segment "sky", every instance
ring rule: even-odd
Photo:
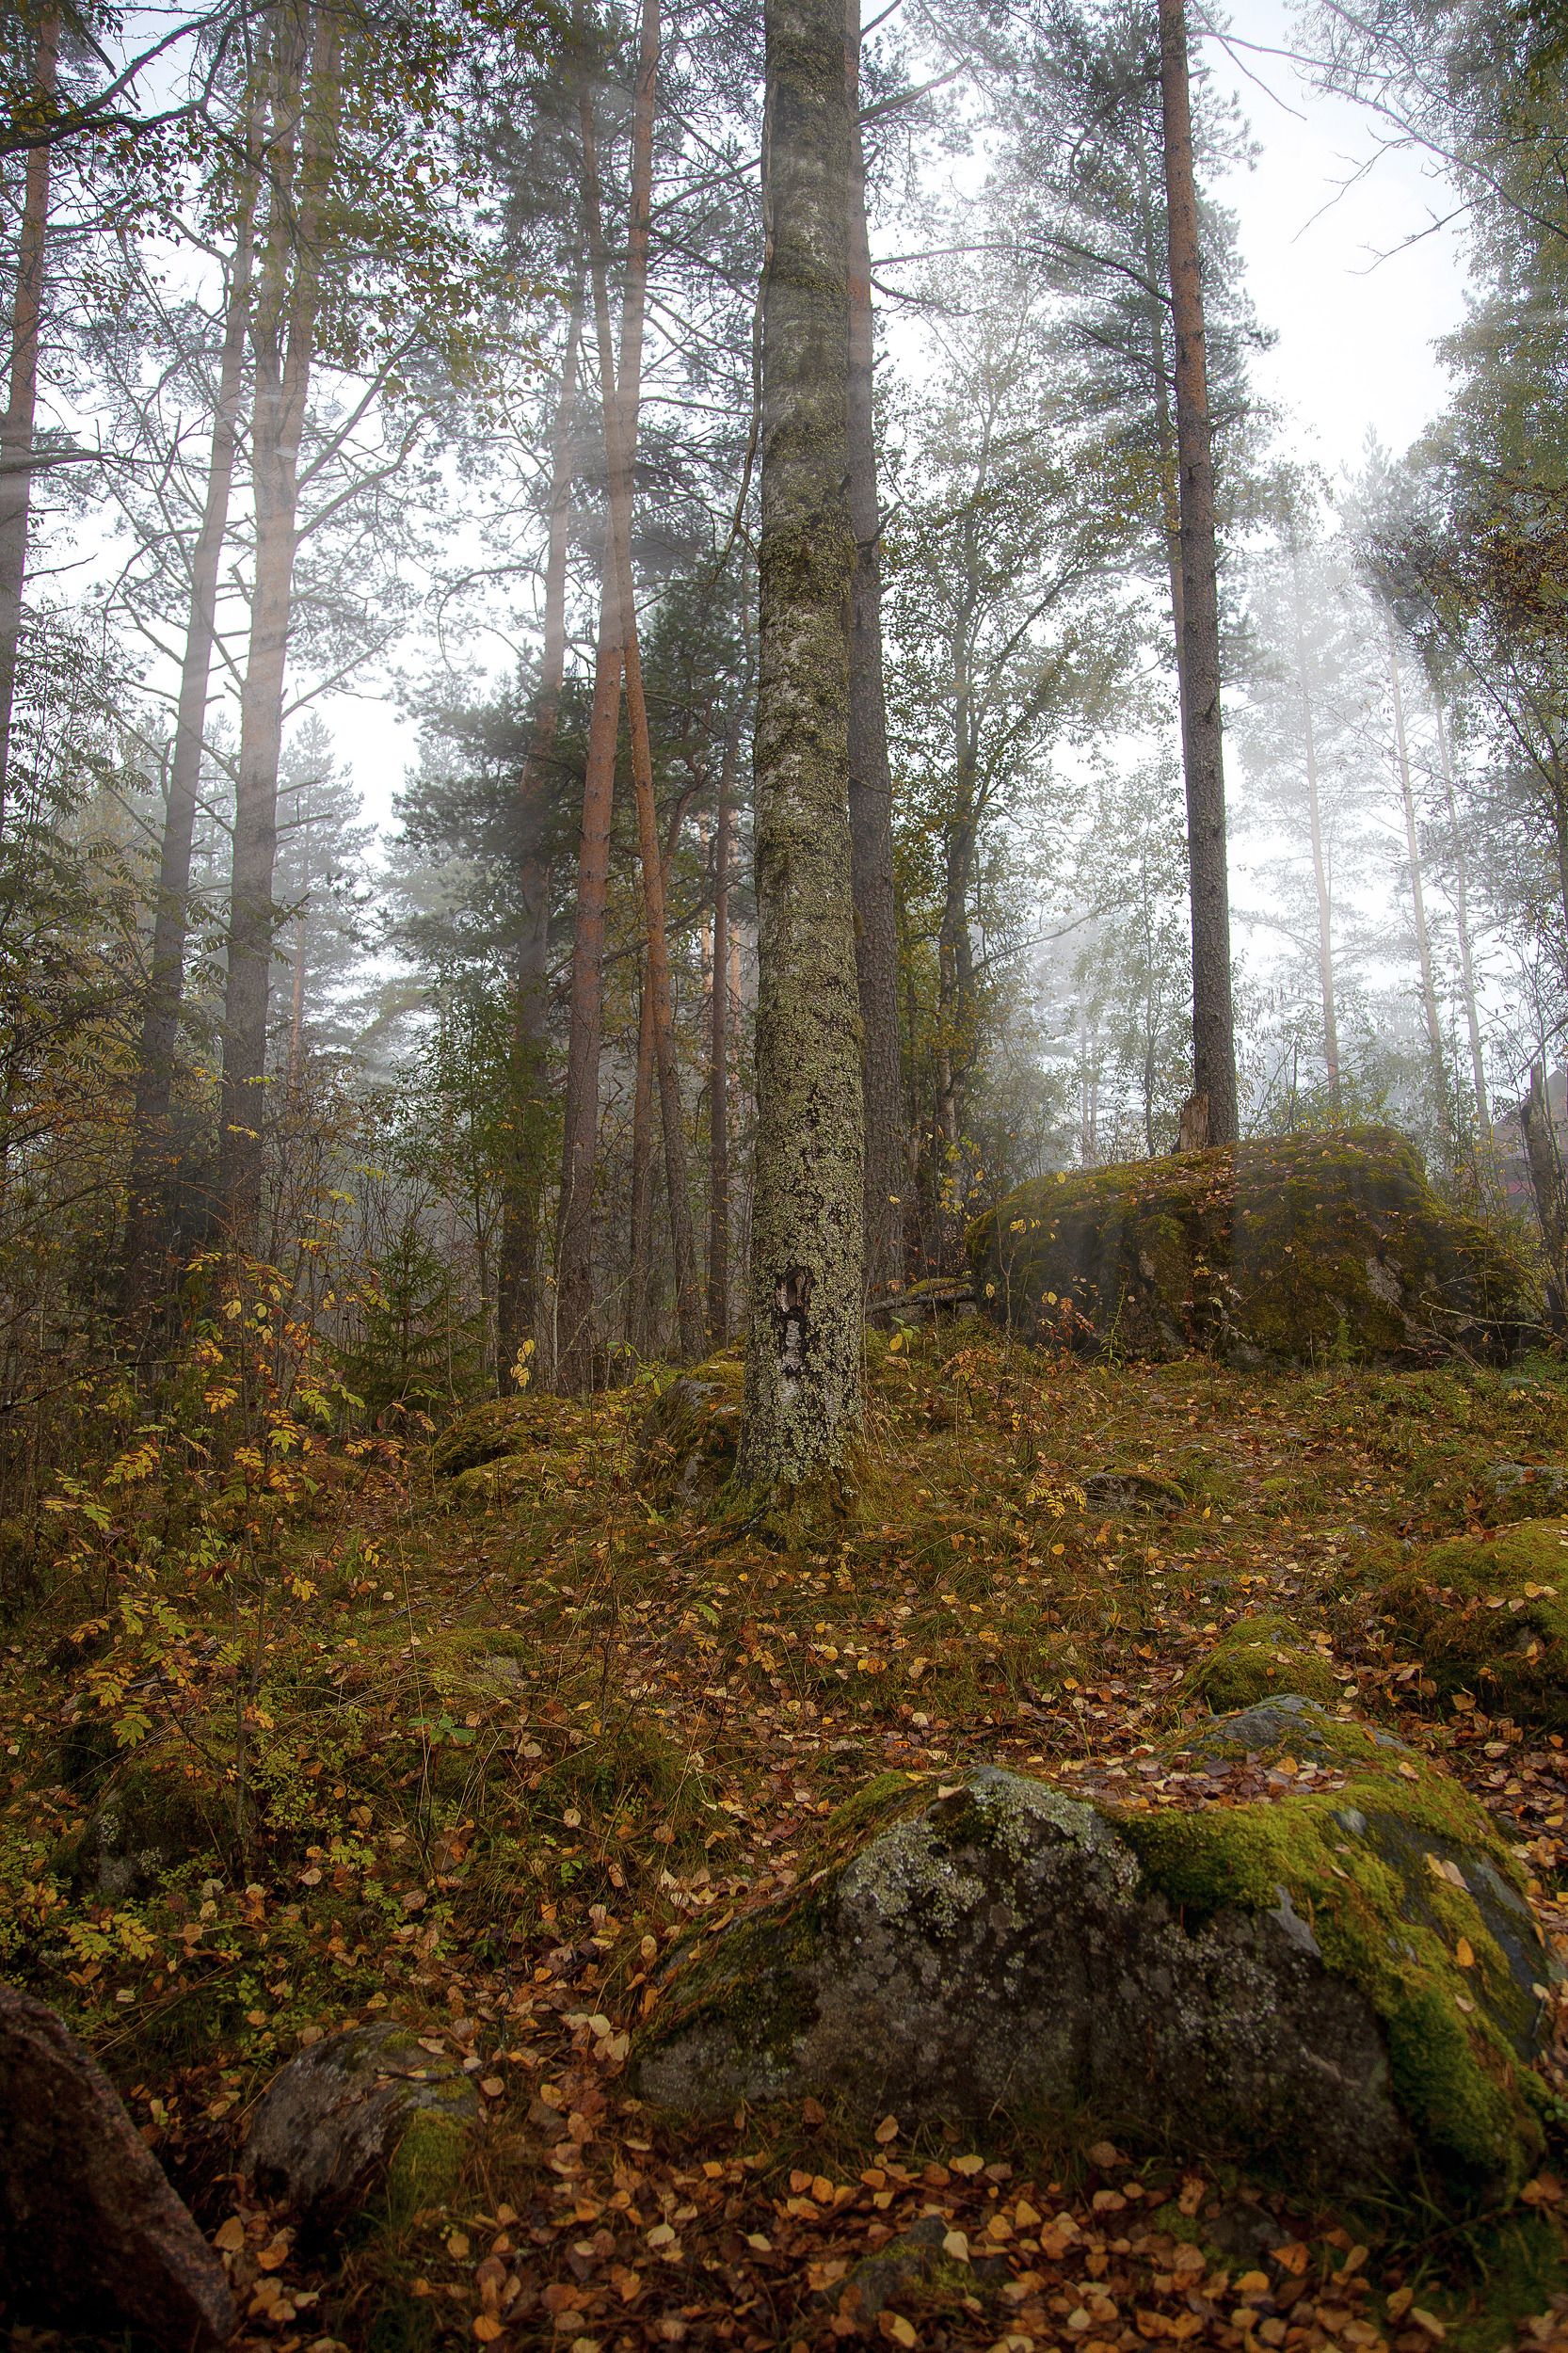
[[[1280,0],[1233,0],[1230,52],[1209,38],[1204,49],[1217,79],[1238,95],[1260,151],[1255,168],[1231,175],[1219,191],[1237,213],[1241,248],[1256,311],[1279,341],[1256,364],[1258,390],[1290,413],[1286,437],[1301,456],[1315,458],[1332,477],[1357,463],[1368,430],[1399,455],[1445,401],[1445,376],[1432,346],[1464,314],[1462,241],[1451,228],[1422,233],[1448,208],[1444,184],[1416,153],[1384,152],[1368,174],[1345,185],[1378,147],[1373,128],[1361,109],[1310,92],[1288,61],[1262,53],[1293,45],[1289,15]]]

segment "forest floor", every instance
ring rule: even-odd
[[[58,1592],[13,1625],[0,1665],[0,1738],[8,1764],[0,1910],[5,1971],[55,2001],[101,2058],[232,2270],[247,2345],[396,2353],[443,2345],[824,2347],[856,2337],[835,2299],[855,2266],[921,2216],[960,2235],[866,2334],[901,2346],[1126,2349],[1152,2343],[1372,2353],[1547,2341],[1554,2277],[1519,2278],[1507,2237],[1407,2225],[1368,2254],[1336,2216],[1299,2211],[1188,2161],[966,2139],[901,2116],[860,2143],[813,2104],[683,2129],[628,2097],[623,2061],[672,1946],[809,1873],[824,1820],[872,1774],[994,1761],[1176,1800],[1139,1760],[1200,1709],[1186,1680],[1237,1615],[1282,1609],[1333,1665],[1347,1701],[1447,1763],[1490,1806],[1531,1878],[1545,1929],[1568,1956],[1568,1757],[1561,1740],[1422,1697],[1420,1664],[1393,1652],[1363,1569],[1382,1546],[1526,1516],[1551,1487],[1508,1467],[1568,1465],[1568,1373],[1545,1358],[1509,1371],[1235,1373],[1208,1361],[1117,1369],[1039,1355],[963,1324],[872,1349],[872,1473],[857,1524],[814,1553],[780,1555],[726,1524],[711,1502],[656,1506],[632,1477],[648,1385],[590,1403],[536,1401],[526,1488],[495,1509],[457,1508],[419,1454],[338,1463],[292,1536],[289,1574],[240,1613],[216,1583],[141,1599],[141,1677],[106,1686],[79,1595]],[[333,2244],[310,2246],[246,2192],[236,2164],[245,2114],[280,2062],[328,2031],[391,2013],[476,2075],[485,2113],[462,2183],[440,2206],[369,2215]],[[103,1784],[100,1715],[136,1705],[146,1736]]]

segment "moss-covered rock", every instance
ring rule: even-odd
[[[909,2126],[951,2121],[974,2132],[1000,2111],[1046,2132],[1088,2122],[1116,2138],[1248,2163],[1302,2189],[1399,2196],[1418,2176],[1442,2182],[1459,2202],[1517,2188],[1542,2152],[1541,2088],[1531,2064],[1544,2044],[1550,1962],[1510,1857],[1482,1809],[1453,1781],[1394,1742],[1289,1698],[1227,1720],[1193,1750],[1166,1755],[1193,1801],[1152,1810],[984,1768],[946,1791],[886,1776],[853,1813],[834,1817],[828,1865],[800,1892],[739,1922],[679,1966],[634,2055],[635,2089],[649,2101],[694,2112],[726,2112],[738,2101],[815,2094],[867,2121],[891,2109]],[[1273,1796],[1223,1802],[1233,1763],[1256,1787],[1259,1757],[1274,1765]]]
[[[1383,1582],[1380,1607],[1400,1642],[1417,1654],[1442,1697],[1466,1692],[1490,1710],[1568,1730],[1568,1519],[1518,1522],[1487,1538],[1450,1540],[1429,1546]]]
[[[722,1489],[733,1472],[738,1451],[744,1381],[744,1361],[738,1353],[725,1353],[664,1384],[650,1405],[638,1434],[635,1475],[638,1485],[655,1498],[665,1502],[691,1501]]]
[[[246,2136],[244,2169],[264,2194],[280,2199],[313,2230],[328,2230],[363,2210],[373,2192],[383,2184],[396,2214],[440,2202],[451,2193],[479,2105],[476,2089],[455,2057],[427,2049],[407,2026],[385,2021],[329,2038],[289,2062],[274,2079],[258,2105]]]
[[[1330,1661],[1314,1650],[1292,1622],[1274,1613],[1258,1613],[1237,1621],[1186,1679],[1186,1696],[1204,1702],[1218,1715],[1244,1708],[1276,1694],[1299,1694],[1327,1706],[1336,1705],[1341,1692]]]
[[[1160,1360],[1201,1348],[1245,1361],[1431,1360],[1460,1349],[1494,1361],[1509,1358],[1540,1331],[1540,1304],[1523,1266],[1486,1227],[1448,1209],[1432,1193],[1415,1146],[1390,1129],[1368,1127],[1245,1143],[1241,1146],[1038,1180],[1021,1188],[971,1227],[969,1253],[986,1311],[1024,1332],[1083,1349]]]
[[[431,1470],[436,1479],[455,1480],[472,1469],[525,1454],[532,1447],[552,1445],[553,1437],[550,1401],[520,1396],[487,1401],[457,1417],[437,1438],[431,1449]]]

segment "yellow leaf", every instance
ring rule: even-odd
[[[1474,1951],[1467,1939],[1461,1935],[1455,1949],[1455,1957],[1461,1969],[1470,1970],[1477,1964]]]

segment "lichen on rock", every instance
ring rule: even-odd
[[[425,2049],[409,2028],[390,2020],[341,2033],[300,2054],[279,2073],[257,2105],[245,2140],[244,2170],[265,2194],[278,2198],[315,2230],[329,2228],[361,2208],[383,2183],[395,2211],[441,2201],[456,2181],[467,2135],[476,2120],[479,2103],[474,2085],[454,2057]]]
[[[942,1791],[885,1776],[856,1816],[833,1818],[834,1859],[803,1890],[741,1921],[678,1966],[634,2054],[635,2088],[649,2102],[696,2113],[810,2092],[868,2121],[884,2113],[977,2130],[1000,2112],[1048,2134],[1087,2121],[1118,2138],[1267,2168],[1299,2189],[1393,2195],[1422,2168],[1461,2201],[1516,2189],[1540,2154],[1542,2090],[1531,2066],[1544,2045],[1550,1962],[1512,1863],[1484,1813],[1449,1778],[1394,1743],[1297,1699],[1272,1701],[1215,1726],[1213,1745],[1166,1756],[1195,1793],[1239,1760],[1273,1760],[1281,1795],[1146,1809],[986,1768]]]
[[[1400,1643],[1416,1652],[1442,1698],[1466,1692],[1491,1710],[1560,1729],[1568,1728],[1568,1519],[1517,1522],[1486,1538],[1458,1538],[1429,1545],[1381,1581],[1379,1607]]]
[[[1036,1180],[1019,1189],[972,1225],[968,1243],[977,1289],[988,1312],[1016,1329],[1082,1350],[1161,1360],[1201,1348],[1243,1364],[1340,1357],[1413,1363],[1456,1353],[1506,1360],[1541,1330],[1541,1304],[1522,1265],[1487,1227],[1443,1204],[1431,1188],[1415,1146],[1388,1128],[1361,1127],[1249,1142],[1235,1147]]]

